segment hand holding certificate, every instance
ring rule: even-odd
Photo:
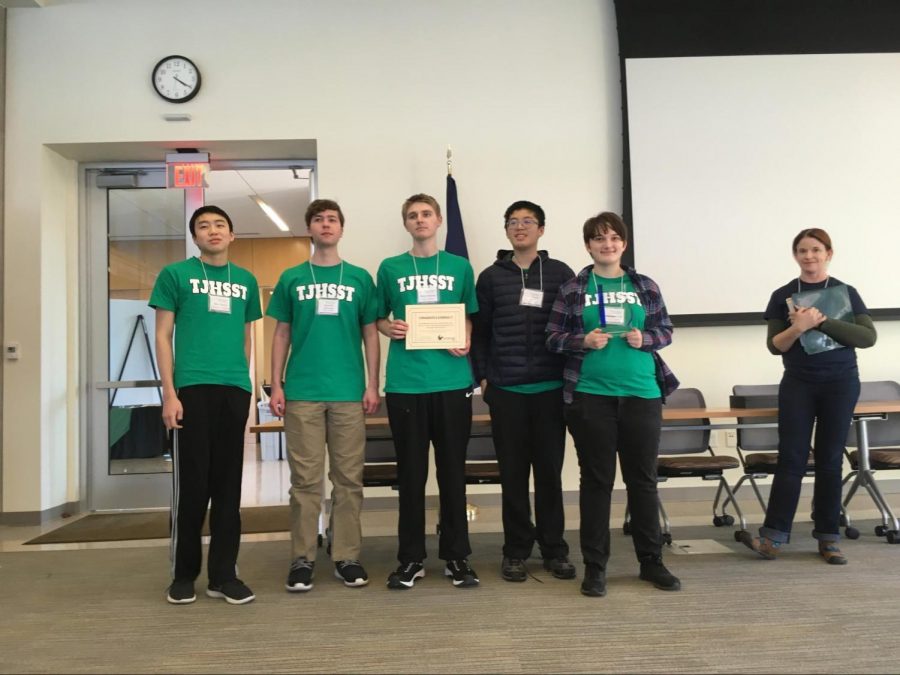
[[[406,321],[409,326],[406,336],[406,348],[410,350],[419,349],[461,349],[467,347],[465,304],[417,304],[406,306]]]

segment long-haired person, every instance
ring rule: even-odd
[[[792,525],[800,494],[801,482],[806,470],[811,438],[815,427],[814,453],[815,471],[813,537],[819,541],[819,553],[829,564],[846,564],[847,560],[838,547],[841,498],[841,476],[843,449],[860,389],[855,348],[871,347],[876,341],[876,332],[867,308],[855,288],[846,285],[853,316],[843,320],[828,316],[814,306],[792,301],[794,294],[817,289],[836,288],[846,284],[828,275],[828,267],[833,255],[832,240],[823,229],[813,228],[801,231],[793,240],[792,251],[800,270],[799,276],[773,292],[765,313],[768,326],[767,347],[772,354],[781,355],[785,370],[779,389],[778,402],[779,453],[777,467],[763,527],[759,531],[759,537],[745,540],[746,544],[766,559],[775,559],[782,545],[790,541]],[[803,335],[816,330],[833,340],[829,350],[804,345]]]
[[[657,283],[621,263],[629,241],[626,225],[616,213],[604,212],[585,221],[583,229],[584,244],[593,261],[574,278],[561,286],[547,325],[547,348],[568,355],[564,375],[565,419],[576,445],[580,469],[580,540],[586,571],[580,591],[589,597],[606,595],[606,569],[610,551],[610,505],[618,452],[632,519],[633,544],[640,564],[640,577],[663,590],[680,590],[680,581],[665,568],[661,555],[661,536],[657,511],[657,464],[663,397],[678,388],[678,381],[656,352],[671,343],[673,328]]]

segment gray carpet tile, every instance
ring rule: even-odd
[[[204,596],[199,582],[197,603],[174,607],[165,602],[168,564],[166,547],[0,553],[0,583],[3,595],[0,628],[0,672],[417,672],[896,672],[891,646],[900,632],[898,556],[900,549],[870,535],[843,545],[851,563],[845,567],[828,566],[817,557],[814,543],[804,531],[777,561],[763,561],[732,540],[730,530],[705,527],[675,528],[676,539],[716,539],[734,553],[699,555],[666,555],[666,562],[684,583],[682,593],[664,593],[639,580],[630,540],[615,530],[607,598],[581,597],[578,582],[552,579],[535,560],[529,566],[542,582],[506,583],[499,577],[501,534],[474,534],[472,563],[483,580],[479,589],[456,590],[441,574],[440,560],[429,558],[426,578],[409,591],[389,591],[383,584],[394,565],[395,540],[390,537],[366,538],[363,556],[372,580],[368,587],[348,590],[334,577],[331,563],[321,550],[312,592],[291,595],[282,588],[289,560],[288,541],[244,542],[240,558],[240,575],[256,591],[257,601],[239,608]],[[567,536],[577,552],[577,532]],[[436,551],[436,539],[429,535],[429,551]]]

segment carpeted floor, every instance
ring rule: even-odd
[[[170,537],[169,511],[121,513],[93,513],[28,541],[25,544],[45,544],[153,539],[166,539]],[[242,533],[246,534],[289,531],[289,506],[285,505],[246,507],[241,509]],[[204,527],[204,534],[208,534],[208,520]]]
[[[243,543],[239,572],[256,592],[257,601],[239,608],[201,595],[193,605],[171,606],[163,600],[168,576],[167,547],[0,552],[0,586],[3,590],[0,629],[0,672],[449,672],[897,672],[893,646],[900,631],[898,556],[900,549],[874,537],[867,522],[861,539],[843,544],[851,563],[844,567],[828,566],[819,559],[805,530],[777,561],[762,561],[733,541],[730,529],[707,526],[675,528],[676,542],[714,540],[729,552],[680,556],[667,549],[666,562],[685,584],[682,593],[664,593],[639,580],[630,540],[615,529],[607,598],[585,598],[578,593],[578,581],[553,580],[536,564],[530,565],[538,581],[512,584],[500,580],[498,568],[502,538],[500,534],[474,534],[472,562],[482,578],[481,588],[459,591],[442,577],[439,560],[429,558],[426,577],[409,591],[388,591],[383,582],[395,563],[394,537],[367,537],[363,554],[373,582],[366,588],[348,590],[333,578],[331,564],[321,551],[312,592],[290,595],[283,588],[289,557],[288,541]],[[567,535],[577,552],[577,533]],[[429,551],[434,555],[436,540],[429,536]]]

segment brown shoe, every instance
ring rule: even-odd
[[[819,553],[825,560],[828,564],[839,565],[844,565],[848,563],[847,559],[842,553],[836,542],[830,541],[819,541]]]
[[[767,560],[773,560],[777,557],[781,544],[780,542],[776,542],[766,537],[756,537],[752,538],[748,537],[742,541],[746,546],[759,554],[763,558]]]

